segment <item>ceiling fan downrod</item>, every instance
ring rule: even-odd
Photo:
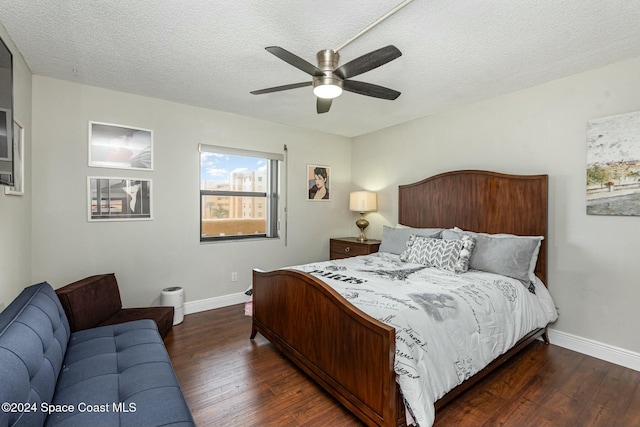
[[[336,53],[360,37],[370,30],[372,29],[397,12],[406,6],[414,0],[405,0],[400,4],[390,11],[368,26],[353,37],[334,50]]]

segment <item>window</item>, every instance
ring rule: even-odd
[[[278,237],[278,188],[279,164],[284,158],[282,154],[269,153],[200,144],[200,241],[216,241],[259,237],[268,238]]]

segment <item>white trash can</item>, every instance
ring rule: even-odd
[[[173,325],[176,325],[182,322],[184,318],[184,309],[183,305],[184,299],[184,293],[182,287],[169,287],[162,290],[160,305],[165,306],[174,306],[174,312]]]

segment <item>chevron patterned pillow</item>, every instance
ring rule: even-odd
[[[469,262],[476,243],[472,237],[465,235],[460,240],[445,240],[415,235],[411,234],[407,243],[407,249],[401,254],[400,258],[402,261],[420,264],[457,273],[463,273],[467,271],[469,267]]]

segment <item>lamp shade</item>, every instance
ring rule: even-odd
[[[377,197],[375,192],[365,191],[356,191],[350,193],[350,210],[357,212],[368,212],[377,210]]]

